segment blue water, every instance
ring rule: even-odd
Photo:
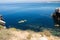
[[[17,3],[15,4],[0,4],[0,14],[4,16],[3,17],[6,22],[6,24],[7,28],[11,27],[15,27],[16,28],[25,30],[26,29],[39,29],[41,27],[49,28],[53,28],[54,23],[53,20],[51,16],[52,13],[53,15],[54,10],[56,9],[54,8],[60,7],[60,3]],[[20,20],[27,20],[27,22],[20,24],[17,22]]]

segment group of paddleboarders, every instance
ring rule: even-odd
[[[56,8],[54,14],[53,12],[52,17],[54,22],[54,26],[59,27],[60,27],[60,8]],[[5,22],[6,23],[3,18],[1,14],[0,17],[0,25],[5,26]]]

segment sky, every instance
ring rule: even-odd
[[[55,1],[56,2],[60,2],[60,0],[0,0],[0,3],[27,3],[32,2],[36,3],[37,2],[51,2]]]

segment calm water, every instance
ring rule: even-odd
[[[33,30],[38,29],[42,26],[42,27],[53,28],[54,23],[52,18],[51,15],[54,11],[56,9],[54,8],[60,7],[60,3],[18,3],[20,4],[16,3],[18,4],[0,4],[0,14],[2,14],[4,18],[4,19],[6,22],[6,26],[9,27],[13,27],[21,29],[35,29]],[[21,20],[27,20],[27,22],[20,24],[17,22]]]

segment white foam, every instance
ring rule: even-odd
[[[21,20],[17,23],[23,23],[27,21],[28,20]]]

